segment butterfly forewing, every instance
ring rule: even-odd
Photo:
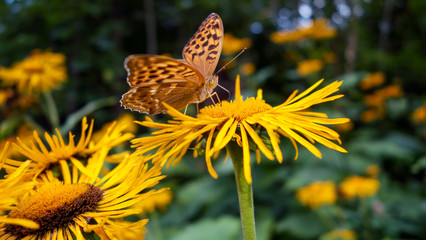
[[[190,81],[200,87],[204,84],[204,79],[198,70],[190,66],[181,60],[177,60],[163,56],[139,54],[141,55],[131,55],[127,57],[124,64],[127,71],[128,72],[127,79],[128,84],[132,87],[140,87],[152,85],[165,84]]]
[[[181,109],[193,100],[194,96],[194,92],[198,91],[205,85],[205,81],[202,75],[197,70],[190,66],[183,60],[176,60],[168,57],[153,55],[132,55],[125,59],[125,67],[128,73],[127,82],[133,88],[123,95],[121,101],[122,106],[142,113],[157,114],[164,111],[165,109],[161,102],[165,102],[177,109]]]
[[[182,54],[184,59],[191,65],[200,71],[202,75],[206,78],[208,78],[212,76],[218,63],[222,48],[223,42],[223,26],[221,18],[216,13],[212,13],[203,21],[201,25],[196,32],[188,42],[185,46]]]

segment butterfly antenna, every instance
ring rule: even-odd
[[[231,60],[218,70],[214,75],[215,76],[217,76],[221,71],[225,70],[227,65],[228,65],[232,62],[244,52],[247,48],[245,46],[244,50],[243,48],[239,54],[238,54]]]

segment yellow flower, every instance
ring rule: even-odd
[[[99,174],[104,162],[102,161],[93,162],[88,165],[86,173],[80,173],[75,165],[71,167],[65,166],[63,170],[62,181],[54,177],[51,171],[40,176],[36,183],[37,187],[17,203],[15,207],[5,216],[0,216],[0,235],[2,239],[76,239],[84,239],[83,232],[89,233],[93,231],[103,239],[121,239],[120,232],[127,228],[134,230],[142,229],[148,220],[144,219],[134,223],[125,222],[121,220],[126,217],[139,214],[142,210],[135,207],[139,202],[147,200],[153,195],[166,189],[146,191],[158,183],[163,177],[160,171],[161,167],[153,165],[150,169],[145,159],[132,157],[123,160],[119,165],[106,175],[101,178]],[[4,194],[0,198],[7,198]]]
[[[354,126],[353,122],[352,121],[348,121],[348,122],[341,124],[335,126],[336,129],[343,132],[348,132],[352,130]]]
[[[336,189],[335,184],[331,181],[318,181],[312,183],[309,185],[304,187],[297,190],[296,196],[299,201],[302,205],[307,206],[313,209],[323,205],[334,204],[337,199]]]
[[[309,60],[305,60],[298,63],[297,67],[297,71],[299,75],[304,76],[320,71],[323,67],[323,63],[321,60],[315,59],[311,59]]]
[[[362,90],[366,90],[379,86],[383,84],[385,80],[385,76],[383,72],[377,72],[375,73],[371,73],[367,75],[363,78],[359,84],[359,85]]]
[[[250,39],[248,38],[238,38],[232,35],[233,34],[225,33],[223,39],[223,43],[222,52],[227,55],[229,55],[237,52],[243,49],[244,47],[249,48],[251,45],[252,44]]]
[[[171,202],[173,198],[173,195],[171,191],[164,191],[153,195],[148,199],[140,203],[137,207],[139,207],[142,209],[141,213],[146,215],[155,211],[155,209],[159,209],[160,211],[164,211],[166,208]]]
[[[145,239],[144,235],[147,231],[147,230],[144,224],[139,224],[138,222],[116,221],[112,227],[108,225],[104,225],[103,229],[95,229],[94,231],[100,236],[102,236],[101,239],[105,239],[118,240],[122,239],[131,240],[143,240]]]
[[[373,177],[377,177],[378,173],[379,175],[380,169],[378,165],[369,165],[366,170],[365,172],[368,176]]]
[[[343,195],[348,198],[360,197],[362,198],[374,195],[378,190],[380,186],[380,182],[376,179],[372,178],[368,178],[359,176],[351,176],[347,178],[340,184],[339,188]]]
[[[319,39],[331,38],[335,36],[337,32],[336,29],[329,26],[326,19],[318,19],[313,21],[309,27],[300,27],[292,31],[280,30],[282,31],[272,33],[270,36],[271,41],[277,44],[281,43],[290,42],[301,41],[305,40],[310,37],[314,38]]]
[[[133,134],[121,132],[125,126],[120,126],[114,123],[109,128],[104,131],[104,135],[97,141],[91,141],[93,122],[89,125],[86,118],[83,118],[82,125],[82,129],[78,143],[75,143],[74,136],[70,131],[69,135],[68,144],[66,144],[60,132],[56,129],[57,135],[50,136],[48,133],[45,133],[45,139],[49,147],[49,149],[41,140],[37,132],[34,131],[33,138],[37,143],[38,147],[31,141],[31,148],[22,140],[18,138],[18,143],[14,145],[20,153],[27,157],[31,161],[30,166],[30,170],[28,174],[36,176],[47,170],[56,170],[60,171],[70,163],[76,166],[81,171],[87,173],[84,166],[85,162],[98,161],[103,162],[107,156],[110,149],[123,142],[133,138]],[[15,169],[21,163],[10,160],[5,167],[8,172]]]
[[[256,68],[254,64],[252,63],[245,63],[240,66],[240,70],[242,74],[247,75],[251,75],[255,72]]]
[[[18,196],[23,195],[33,187],[33,184],[30,182],[26,182],[27,180],[22,173],[26,171],[28,168],[30,161],[26,161],[20,165],[18,169],[14,173],[7,175],[5,179],[0,179],[0,196],[9,196],[6,198],[0,198],[0,214],[2,214],[7,210],[11,210],[12,206],[18,198]],[[0,154],[0,170],[2,169],[7,156],[10,144],[6,143],[2,150]]]
[[[418,123],[422,123],[426,122],[426,104],[423,104],[423,105],[415,110],[412,115],[413,120]]]
[[[355,232],[351,230],[347,229],[336,229],[326,234],[324,238],[323,236],[320,240],[355,240],[357,236]]]
[[[17,143],[17,138],[19,138],[25,145],[31,144],[31,142],[33,138],[33,134],[34,130],[29,126],[26,124],[22,124],[24,125],[19,126],[17,130],[16,134],[6,138],[0,142],[0,149],[4,147],[7,142],[11,143],[13,145],[13,143]],[[8,157],[10,158],[19,159],[23,156],[14,146],[11,146],[8,152]]]
[[[217,178],[217,172],[212,168],[211,158],[216,155],[232,141],[237,143],[243,150],[244,177],[249,185],[252,181],[251,170],[250,149],[254,146],[258,162],[260,161],[260,153],[264,154],[268,159],[272,160],[276,157],[279,162],[284,161],[279,145],[281,135],[290,139],[296,150],[296,159],[298,154],[296,142],[301,144],[317,157],[321,159],[321,152],[312,144],[317,142],[329,148],[342,152],[347,151],[331,141],[336,141],[340,143],[339,134],[320,124],[341,124],[347,122],[348,118],[329,119],[326,114],[308,111],[311,106],[321,103],[336,100],[344,95],[329,96],[337,91],[342,82],[337,81],[319,90],[312,92],[323,81],[321,80],[305,91],[297,96],[297,90],[281,105],[273,107],[266,103],[262,98],[262,93],[260,89],[256,98],[252,97],[244,100],[240,92],[240,79],[237,75],[235,100],[230,102],[226,101],[201,109],[196,118],[185,115],[164,103],[173,119],[167,123],[155,123],[148,116],[143,122],[136,122],[143,126],[159,130],[152,132],[153,136],[143,137],[132,140],[133,147],[138,147],[136,154],[143,154],[152,150],[157,149],[152,157],[154,161],[160,161],[164,165],[168,162],[167,166],[178,163],[194,141],[196,148],[200,148],[205,138],[205,158],[208,170],[212,177]]]
[[[57,87],[67,79],[65,63],[65,57],[63,54],[55,53],[48,51],[43,52],[39,50],[34,50],[32,54],[20,62],[16,63],[10,68],[2,68],[0,71],[0,79],[3,79],[3,85],[10,86],[17,85],[18,90],[25,93],[49,91]]]

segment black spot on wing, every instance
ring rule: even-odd
[[[216,46],[217,48],[219,44],[213,45],[213,44],[209,46],[208,49],[210,51],[216,48]],[[217,53],[217,51],[212,51],[214,52],[210,52],[212,53],[215,52],[213,53]]]

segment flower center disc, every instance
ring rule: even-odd
[[[200,110],[200,113],[198,117],[203,118],[201,117],[207,116],[215,118],[227,117],[231,117],[240,120],[244,119],[258,113],[262,113],[273,108],[262,99],[251,97],[244,101],[240,99],[235,100],[230,102],[226,101],[222,101],[222,102],[216,105],[211,105]]]
[[[87,184],[72,184],[50,183],[41,188],[36,193],[29,196],[19,203],[17,207],[8,214],[8,218],[21,218],[33,220],[39,224],[41,228],[34,230],[25,228],[20,226],[7,224],[5,227],[5,232],[7,232],[18,237],[21,237],[32,234],[41,235],[56,228],[63,227],[72,222],[75,217],[85,212],[89,212],[95,210],[99,202],[103,197],[103,191],[93,185]]]

